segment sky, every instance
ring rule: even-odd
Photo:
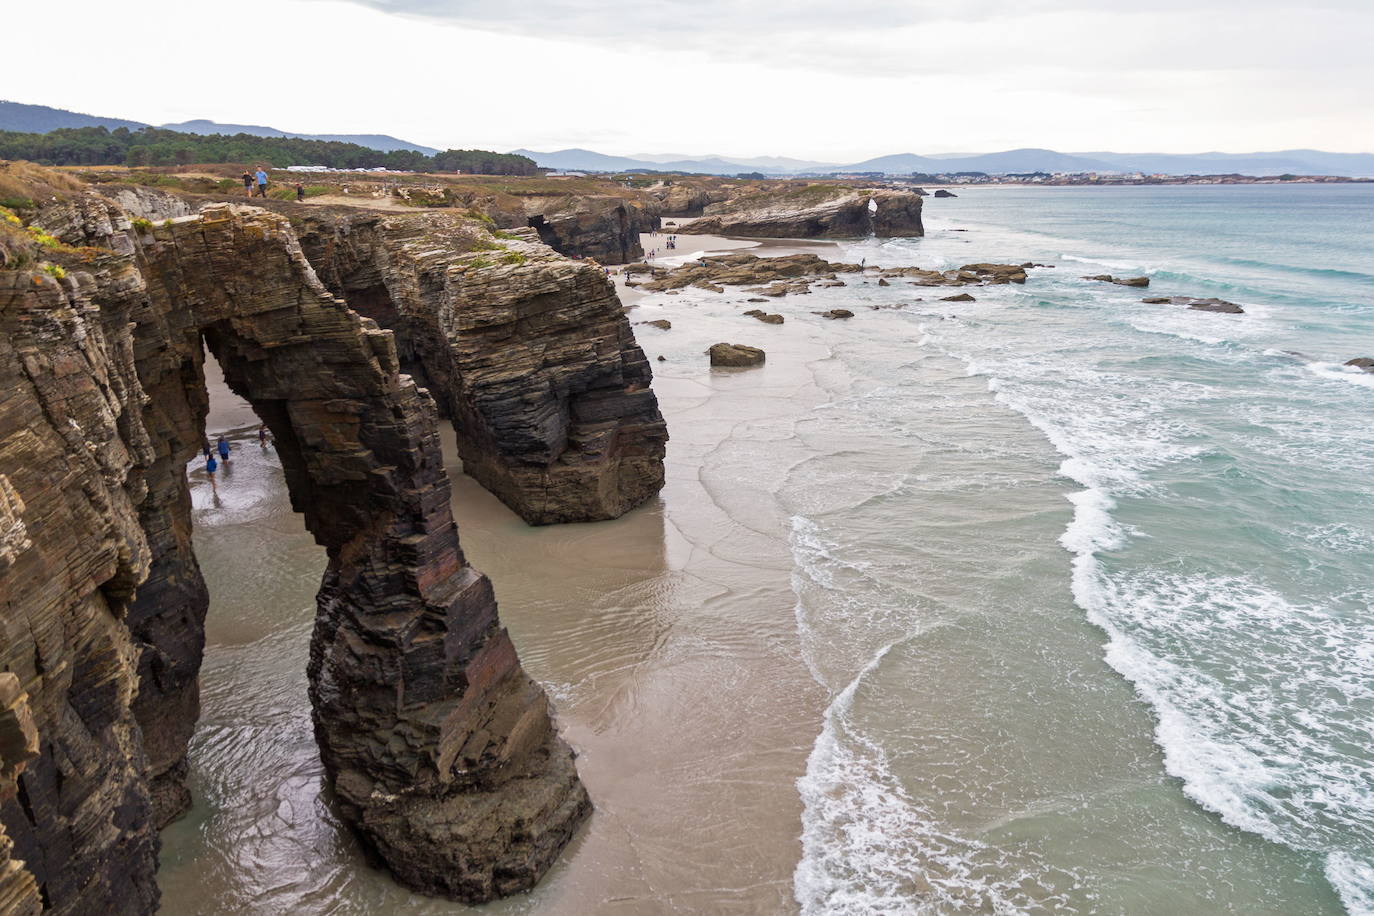
[[[1245,152],[1300,148],[1374,152],[1374,3],[1369,0],[1149,0],[576,0],[47,0],[2,0],[6,34],[36,39],[7,42],[0,98],[156,123],[201,118],[316,133],[386,133],[433,147],[550,150],[579,146],[611,154],[777,155],[844,163],[892,153],[981,152],[1031,146],[1078,152]]]

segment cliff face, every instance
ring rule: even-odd
[[[66,242],[100,246],[79,251],[60,246],[68,270],[0,269],[0,660],[0,730],[0,903],[30,908],[36,894],[56,913],[153,912],[158,825],[185,805],[185,742],[194,724],[206,595],[191,547],[184,463],[197,453],[204,431],[203,339],[218,357],[231,388],[250,401],[273,432],[293,502],[328,555],[308,668],[317,739],[343,815],[400,881],[419,890],[474,902],[532,886],[591,808],[542,690],[524,674],[498,615],[489,581],[465,562],[451,516],[432,400],[401,367],[392,335],[349,309],[319,282],[286,219],[262,210],[222,205],[141,231],[113,204],[87,195],[44,214],[47,228]]]
[[[820,185],[811,185],[783,191],[754,193],[705,207],[705,216],[679,228],[680,233],[739,235],[751,237],[789,238],[841,238],[874,235],[878,237],[908,237],[925,235],[921,218],[922,198],[906,191],[865,191]]]
[[[396,216],[337,212],[298,220],[306,253],[327,285],[344,297],[361,313],[394,330],[403,367],[424,383],[454,425],[465,470],[533,525],[614,518],[652,497],[662,488],[666,427],[650,385],[652,374],[611,285],[599,268],[560,257],[527,230],[474,236],[471,222],[438,212]]]
[[[629,263],[644,257],[639,235],[656,230],[661,226],[656,202],[612,196],[583,195],[579,196],[527,199],[526,204],[528,226],[536,230],[540,239],[552,249],[569,257],[594,259],[601,264],[614,265]]]

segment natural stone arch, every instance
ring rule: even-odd
[[[567,748],[553,729],[547,698],[520,668],[512,644],[498,620],[490,582],[466,563],[451,514],[432,401],[399,369],[392,338],[329,294],[314,276],[285,220],[263,212],[219,207],[154,230],[144,249],[153,311],[183,320],[188,334],[199,329],[223,369],[230,388],[250,402],[272,431],[294,505],[330,558],[320,591],[309,673],[317,739],[346,820],[355,825],[403,882],[422,890],[475,901],[532,886],[590,807]]]
[[[431,400],[398,366],[392,338],[325,291],[306,261],[286,220],[261,210],[227,206],[137,231],[120,211],[87,198],[60,232],[114,250],[58,283],[35,272],[0,288],[0,316],[18,349],[0,369],[22,366],[23,386],[4,407],[17,435],[0,428],[0,453],[62,464],[71,482],[67,491],[44,490],[42,474],[18,475],[20,511],[6,529],[22,524],[23,499],[39,520],[65,511],[82,524],[28,526],[28,545],[0,576],[29,620],[7,617],[2,659],[27,690],[42,751],[18,781],[21,806],[4,804],[4,823],[40,889],[57,911],[86,912],[122,899],[125,908],[149,908],[156,826],[184,806],[184,752],[196,712],[195,682],[203,640],[204,588],[190,548],[185,463],[199,451],[205,415],[202,337],[218,356],[231,388],[250,401],[274,432],[293,503],[328,554],[308,669],[316,735],[343,814],[404,885],[473,902],[532,886],[591,808],[542,690],[523,672],[498,617],[490,582],[465,562],[452,518]],[[40,571],[56,562],[91,570],[79,580],[44,583]],[[102,794],[63,779],[76,748],[86,755],[80,771]],[[63,860],[82,870],[77,881],[62,879]],[[69,727],[62,716],[75,707],[85,723]],[[80,823],[93,818],[110,826],[96,833]],[[64,853],[78,829],[85,845]],[[149,780],[159,809],[149,810]]]

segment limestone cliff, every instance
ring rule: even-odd
[[[757,191],[707,206],[702,217],[680,227],[680,233],[739,235],[750,237],[795,238],[895,237],[924,236],[921,197],[906,191],[863,190],[839,185],[810,184]]]
[[[260,209],[222,205],[153,226],[90,194],[48,206],[39,222],[53,243],[0,245],[8,264],[0,272],[0,670],[0,729],[0,904],[24,913],[36,898],[55,913],[153,912],[158,824],[184,805],[184,742],[194,724],[206,593],[189,543],[190,515],[183,469],[204,435],[203,340],[218,357],[230,387],[250,401],[272,431],[294,505],[327,553],[309,669],[316,735],[343,816],[403,884],[472,903],[527,888],[544,872],[591,808],[542,690],[524,673],[498,616],[490,582],[465,562],[453,521],[431,397],[402,369],[392,334],[351,310],[319,281],[285,218]]]

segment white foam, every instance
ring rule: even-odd
[[[1374,373],[1362,370],[1356,367],[1336,363],[1322,362],[1312,362],[1306,364],[1305,368],[1314,375],[1329,380],[1338,381],[1365,388],[1374,388]]]

